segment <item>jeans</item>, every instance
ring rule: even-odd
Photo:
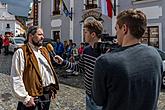
[[[9,46],[4,46],[5,51],[4,52],[5,55],[8,55],[9,53]]]
[[[86,95],[86,110],[102,110],[102,106],[97,106],[95,102],[94,101],[90,96]]]

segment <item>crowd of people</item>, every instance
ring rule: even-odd
[[[84,50],[85,45],[82,41],[82,43],[80,43],[79,47],[76,46],[78,45],[71,40],[71,39],[67,41],[66,39],[63,44],[60,40],[61,39],[57,39],[56,43],[52,44],[54,48],[54,51],[56,54],[69,61],[73,61],[71,62],[77,61],[82,54]]]
[[[79,44],[79,47],[77,47],[77,44],[71,40],[71,39],[67,41],[66,39],[63,44],[60,40],[61,39],[57,39],[57,40],[53,45],[52,43],[54,50],[55,54],[58,55],[64,59],[73,63],[78,61],[81,57],[83,53],[85,46],[85,44],[83,42]],[[72,75],[78,75],[79,73],[74,71],[70,69],[66,69],[66,72],[71,74]],[[53,60],[52,61],[52,62],[55,68],[60,69],[63,67],[57,63]]]
[[[55,44],[53,44],[54,50],[57,55],[54,56],[53,59],[55,63],[68,69],[82,73],[84,77],[84,82],[86,94],[86,110],[156,110],[160,91],[161,83],[162,64],[162,60],[159,54],[155,48],[141,44],[140,40],[144,33],[146,29],[147,23],[146,15],[142,11],[134,9],[130,9],[122,11],[118,14],[117,18],[116,27],[115,26],[118,45],[116,48],[104,54],[97,53],[94,49],[94,44],[101,41],[100,34],[102,34],[103,28],[102,23],[94,19],[86,19],[84,22],[84,27],[83,34],[85,41],[88,45],[84,47],[84,43],[81,43],[79,48],[77,48],[75,43],[71,40],[67,41],[61,42],[59,38]],[[13,56],[12,63],[11,71],[11,75],[13,91],[19,100],[17,110],[49,110],[51,99],[58,97],[59,83],[58,78],[51,62],[51,58],[48,51],[45,47],[41,46],[43,41],[44,37],[43,29],[39,27],[35,26],[30,26],[27,32],[27,43],[16,51]]]

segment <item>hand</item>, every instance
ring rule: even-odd
[[[63,59],[58,55],[57,54],[54,58],[55,62],[59,64],[62,64],[63,63]]]
[[[25,104],[26,107],[30,107],[35,106],[34,97],[31,97],[29,101]]]
[[[56,98],[56,94],[53,93],[51,97],[51,99],[55,99]]]
[[[116,39],[114,39],[113,42],[114,44],[118,44],[118,40]]]

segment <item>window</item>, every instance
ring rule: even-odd
[[[8,24],[7,23],[6,28],[10,28],[10,24]]]
[[[57,39],[60,39],[60,31],[53,31],[53,38],[56,42]]]
[[[97,8],[97,0],[86,0],[86,7],[85,5],[87,11],[89,9]]]
[[[61,6],[59,5],[61,4],[60,1],[62,0],[53,0],[52,6],[53,5],[52,15],[59,15],[60,14],[60,10]]]
[[[145,44],[159,48],[159,27],[157,26],[149,26],[149,28],[148,26],[144,35],[141,40],[142,43]]]

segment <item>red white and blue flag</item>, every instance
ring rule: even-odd
[[[112,18],[112,11],[113,9],[111,0],[100,0],[101,4],[102,14],[103,14]]]

